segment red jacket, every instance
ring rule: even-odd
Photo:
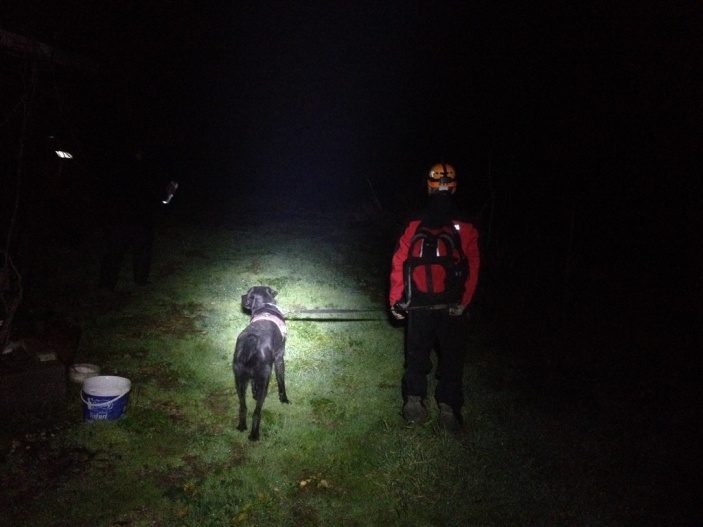
[[[465,285],[465,290],[460,304],[466,306],[470,305],[477,286],[480,263],[480,257],[478,243],[478,232],[471,223],[457,219],[451,220],[457,228],[461,241],[463,250],[469,265],[469,273]],[[403,300],[404,286],[403,265],[407,258],[410,242],[423,218],[417,217],[409,221],[404,229],[392,258],[392,266],[390,278],[390,285],[389,302],[391,307]]]

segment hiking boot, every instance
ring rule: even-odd
[[[463,420],[460,413],[455,411],[448,405],[444,403],[439,403],[440,416],[439,417],[439,423],[440,427],[449,432],[455,434],[459,432],[463,429]]]
[[[411,424],[420,424],[427,420],[428,414],[427,410],[420,396],[408,396],[408,397],[402,408],[402,416],[406,423]]]

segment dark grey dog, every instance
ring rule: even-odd
[[[238,336],[234,352],[233,367],[236,388],[239,401],[239,417],[237,429],[243,431],[247,429],[247,416],[246,391],[250,380],[256,405],[252,418],[252,427],[249,439],[254,441],[259,439],[259,428],[262,409],[267,393],[272,370],[274,368],[278,387],[279,400],[283,403],[289,403],[285,388],[285,377],[284,356],[287,331],[283,315],[273,301],[278,292],[267,286],[254,286],[242,298],[242,307],[251,313],[250,323]]]

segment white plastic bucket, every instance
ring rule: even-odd
[[[81,395],[83,403],[83,409],[84,421],[114,421],[120,419],[125,414],[129,398],[129,393],[131,389],[131,381],[127,378],[116,376],[94,376],[84,380]]]

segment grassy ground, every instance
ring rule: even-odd
[[[320,218],[253,225],[239,222],[162,225],[151,286],[137,290],[129,281],[127,264],[115,298],[97,299],[93,287],[98,259],[86,259],[56,280],[52,293],[69,317],[82,323],[83,335],[76,361],[100,364],[103,373],[126,376],[134,383],[126,416],[117,423],[83,423],[78,387],[71,384],[67,403],[45,415],[8,426],[2,434],[0,524],[30,526],[359,526],[692,525],[693,493],[686,490],[691,473],[663,469],[673,458],[658,456],[670,437],[661,433],[646,443],[623,417],[628,411],[597,417],[558,411],[547,400],[524,396],[526,374],[510,355],[496,348],[484,322],[474,322],[466,371],[468,433],[458,438],[442,433],[434,423],[408,429],[399,417],[403,331],[379,312],[377,321],[290,321],[286,357],[289,406],[278,403],[273,380],[262,417],[262,440],[255,444],[235,429],[236,403],[231,367],[233,344],[249,318],[240,310],[240,297],[252,285],[265,284],[277,288],[283,309],[326,307],[382,308],[387,274],[387,239],[367,235],[363,225],[344,226]],[[679,452],[681,467],[690,456]]]

